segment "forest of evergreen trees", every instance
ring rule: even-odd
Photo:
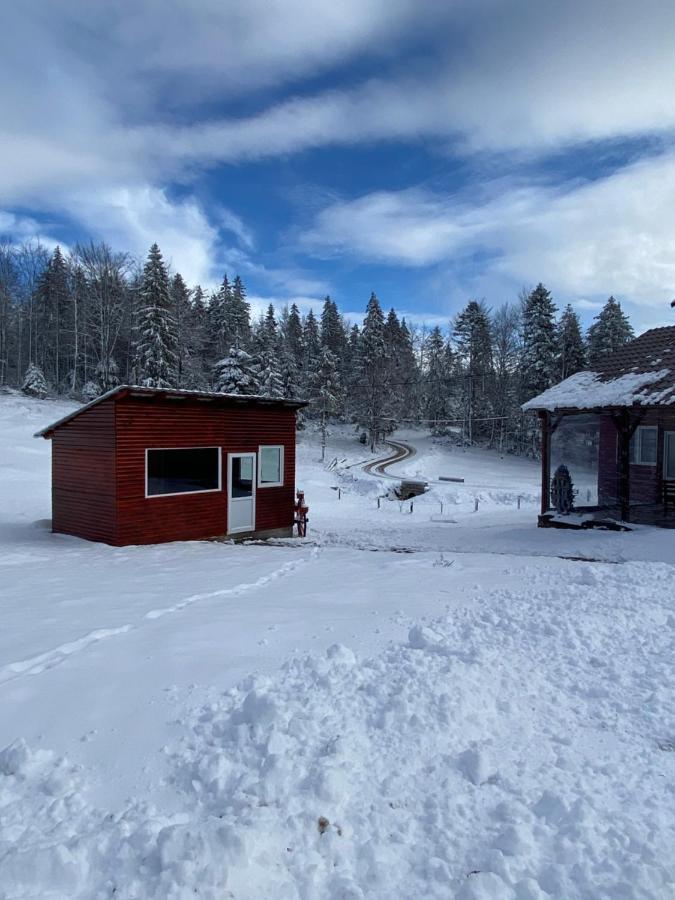
[[[515,301],[490,310],[484,301],[471,300],[445,329],[413,326],[391,309],[386,316],[376,295],[371,293],[362,323],[347,321],[330,297],[324,299],[321,310],[301,315],[295,303],[278,311],[272,305],[254,321],[242,279],[224,277],[219,289],[209,294],[169,271],[156,244],[142,267],[104,244],[77,245],[67,257],[58,247],[50,254],[36,241],[18,246],[8,240],[0,243],[0,386],[20,387],[36,396],[63,395],[88,401],[121,383],[312,399],[307,415],[325,423],[332,418],[356,424],[373,446],[399,424],[423,424],[438,433],[450,432],[466,443],[478,442],[517,452],[535,451],[536,431],[532,419],[519,413],[522,402],[622,345],[634,335],[620,304],[611,296],[585,336],[573,307],[566,305],[559,317],[551,293],[540,283]]]

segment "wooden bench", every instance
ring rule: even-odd
[[[663,500],[666,513],[667,513],[669,504],[673,504],[675,507],[675,481],[672,480],[668,481],[663,481]]]

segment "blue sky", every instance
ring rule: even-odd
[[[564,5],[546,0],[340,0],[230,0],[151,0],[110,4],[25,0],[6,9],[0,43],[3,108],[0,118],[0,233],[69,246],[81,239],[103,239],[142,258],[153,240],[189,282],[211,286],[226,272],[241,274],[256,305],[297,301],[304,311],[330,293],[346,312],[360,315],[371,292],[418,322],[445,322],[473,296],[493,306],[515,300],[521,287],[546,282],[560,305],[571,301],[588,323],[610,292],[621,299],[638,329],[674,321],[668,302],[675,292],[675,7],[665,0],[569,0]]]

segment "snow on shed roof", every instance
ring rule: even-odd
[[[661,406],[675,404],[675,325],[648,331],[598,362],[593,371],[584,371],[573,375],[524,404],[523,410],[595,409],[612,407],[649,406]]]
[[[224,405],[247,406],[256,405],[286,408],[295,410],[307,406],[310,401],[304,400],[280,399],[267,397],[259,395],[244,395],[202,391],[162,388],[153,388],[130,385],[121,385],[114,388],[39,431],[33,436],[49,438],[55,429],[65,424],[87,410],[107,400],[120,395],[141,396],[151,398],[166,398],[173,399],[192,398],[211,401],[221,401]]]

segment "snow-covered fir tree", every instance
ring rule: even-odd
[[[589,365],[593,366],[597,362],[605,355],[618,349],[629,341],[633,339],[634,333],[631,325],[620,304],[614,297],[610,296],[588,331],[588,353]]]
[[[423,394],[423,408],[422,415],[433,431],[438,432],[444,430],[449,414],[449,406],[452,374],[452,359],[447,352],[446,341],[439,326],[434,326],[424,340],[423,352],[424,362],[424,371],[422,380]]]
[[[25,394],[36,398],[43,399],[48,395],[49,391],[48,385],[41,369],[36,364],[32,363],[27,368],[21,390]]]
[[[303,354],[302,368],[307,379],[315,367],[320,351],[321,345],[319,328],[317,320],[312,309],[310,309],[304,321],[302,342]]]
[[[285,386],[278,360],[278,353],[272,348],[263,351],[260,355],[256,371],[257,391],[261,396],[278,399],[285,397]]]
[[[360,423],[367,429],[370,447],[372,452],[381,438],[395,428],[395,420],[391,414],[392,410],[389,382],[389,370],[385,338],[385,321],[378,298],[373,291],[366,308],[366,314],[360,335],[358,353],[359,379],[357,394],[357,413]]]
[[[550,293],[540,282],[524,299],[522,313],[521,396],[524,401],[537,395],[552,385],[557,379],[557,357],[555,313],[556,309]]]
[[[172,302],[170,294],[168,274],[158,244],[152,244],[142,273],[139,290],[139,307],[138,340],[136,351],[136,370],[138,382],[142,386],[160,388],[175,387],[177,380],[176,324],[172,312]]]
[[[259,384],[256,374],[254,361],[250,354],[242,348],[232,347],[227,356],[217,362],[214,368],[213,389],[218,392],[230,394],[256,395],[259,391]]]
[[[584,369],[586,362],[586,350],[578,316],[570,304],[566,304],[557,327],[557,333],[559,368],[558,377],[562,380]]]
[[[246,298],[246,290],[241,278],[237,275],[234,280],[232,287],[228,312],[229,328],[234,347],[246,348],[250,346],[251,338],[250,305]]]
[[[190,291],[180,273],[176,273],[170,281],[170,294],[172,305],[172,313],[175,326],[176,378],[176,387],[185,387],[188,380],[187,375],[190,368],[190,361],[192,354],[191,337],[193,333],[193,326],[192,317],[193,309],[190,297]]]
[[[342,390],[336,356],[325,344],[321,350],[314,370],[311,375],[310,382],[310,396],[319,412],[322,441],[321,442],[321,461],[325,460],[327,429],[328,417],[339,409]]]
[[[492,338],[488,309],[483,304],[472,299],[454,320],[454,333],[458,366],[459,381],[457,394],[462,409],[465,426],[464,433],[465,439],[470,445],[478,437],[487,437],[492,430],[493,409],[494,389],[494,378]]]
[[[333,354],[337,361],[342,357],[346,341],[346,336],[343,322],[337,306],[330,296],[325,296],[321,315],[320,332],[321,345],[328,348]]]

